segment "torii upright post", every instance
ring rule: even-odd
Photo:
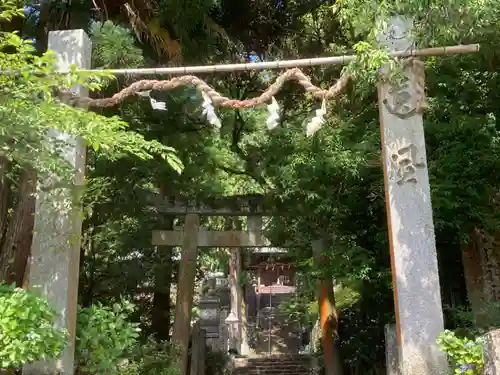
[[[24,367],[23,374],[27,375],[44,373],[59,372],[69,375],[74,374],[74,359],[80,251],[82,220],[82,206],[74,201],[74,194],[66,188],[54,188],[47,191],[39,192],[36,204],[35,221],[31,252],[31,262],[29,268],[29,289],[35,289],[45,296],[58,313],[56,325],[68,332],[68,345],[59,358],[45,362],[37,362]],[[84,70],[90,68],[91,56],[91,42],[83,30],[66,30],[49,32],[48,48],[56,53],[58,70],[67,71],[73,63]],[[60,155],[74,168],[74,184],[81,187],[84,183],[86,148],[82,139],[51,129],[49,136],[63,142],[67,145],[60,151]],[[73,91],[80,95],[87,95],[87,90],[78,85]]]
[[[437,336],[444,330],[435,240],[422,115],[418,109],[418,91],[421,87],[415,70],[407,66],[405,73],[407,78],[402,84],[393,86],[383,82],[379,86],[379,105],[384,171],[385,193],[388,224],[396,318],[396,328],[399,351],[401,375],[409,375],[446,374],[448,362],[436,343]],[[410,22],[402,17],[394,17],[390,22],[389,30],[379,40],[393,51],[409,50],[413,45],[407,38]]]
[[[185,219],[184,228],[182,235],[182,253],[179,268],[177,294],[175,317],[172,336],[172,342],[177,345],[180,351],[177,360],[177,364],[181,375],[187,374],[188,360],[188,350],[190,335],[191,310],[194,292],[194,288],[196,273],[196,267],[198,251],[198,240],[199,216],[195,214],[188,214]]]

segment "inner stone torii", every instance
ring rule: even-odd
[[[161,212],[179,216],[185,216],[184,227],[169,231],[157,230],[152,232],[152,246],[182,246],[182,253],[179,271],[178,296],[182,301],[176,304],[176,314],[182,312],[186,317],[191,317],[191,304],[193,299],[195,274],[189,271],[195,269],[192,262],[196,263],[199,247],[212,247],[231,248],[231,255],[229,265],[229,281],[231,297],[230,312],[226,320],[229,328],[230,340],[234,348],[241,354],[246,355],[249,350],[246,340],[245,327],[245,314],[243,314],[243,292],[238,283],[238,274],[241,270],[241,257],[239,249],[243,247],[262,248],[270,246],[270,242],[264,235],[262,229],[262,197],[233,197],[229,199],[222,198],[213,205],[217,208],[177,200],[153,198],[155,205]],[[248,220],[247,230],[237,230],[209,231],[199,226],[199,216],[247,216]],[[183,326],[175,325],[172,338],[181,348],[181,356],[179,363],[181,370],[187,368],[188,353],[184,349],[188,347],[190,327],[190,319],[185,319]]]

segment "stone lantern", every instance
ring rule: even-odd
[[[220,302],[218,298],[211,296],[205,296],[200,300],[198,304],[199,308],[200,328],[205,330],[207,339],[213,347],[219,337],[220,315]]]

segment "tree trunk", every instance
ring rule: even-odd
[[[335,306],[334,287],[332,277],[322,277],[318,282],[318,290],[319,294],[318,298],[320,317],[321,334],[324,354],[325,375],[342,375],[342,364],[339,349],[335,344],[338,337],[338,315]],[[323,250],[325,250],[325,241],[318,240],[313,243],[313,253],[317,266],[325,266],[326,260],[322,255]]]
[[[172,278],[172,259],[173,247],[159,246],[157,251],[159,252],[158,256],[161,260],[159,264],[155,265],[155,283],[153,299],[152,313],[151,320],[152,318],[151,326],[152,332],[159,341],[168,341],[170,337],[170,312],[171,302],[170,293]]]
[[[319,301],[320,321],[320,325],[322,329],[322,339],[324,351],[325,369],[325,375],[342,375],[342,367],[339,349],[335,344],[338,337],[338,314],[335,307],[334,288],[333,281],[330,279],[324,279],[319,281],[320,296]]]
[[[84,228],[82,231],[82,243],[80,251],[80,261],[79,284],[79,294],[81,298],[81,305],[84,307],[89,307],[93,301],[93,292],[96,285],[96,281],[94,273],[94,267],[93,265],[95,261],[94,256],[95,256],[94,245],[94,230],[96,226],[95,221],[96,214],[94,210],[92,215],[84,221]]]
[[[7,282],[9,284],[15,283],[20,286],[23,284],[23,280],[27,263],[31,250],[31,245],[33,233],[35,204],[36,200],[34,195],[36,184],[36,173],[30,168],[26,168],[21,171],[19,187],[18,187],[16,203],[12,217],[8,226],[0,253],[0,280]]]
[[[171,305],[170,293],[173,269],[172,264],[172,259],[173,247],[167,246],[157,246],[155,270],[155,282],[153,300],[153,304],[151,316],[151,326],[152,332],[158,340],[168,341],[170,336],[170,303]],[[173,219],[170,219],[165,226],[166,230],[173,230]]]
[[[10,180],[7,176],[8,170],[9,172],[10,163],[8,159],[4,157],[0,157],[0,250],[5,237],[4,237],[7,225],[8,217],[9,200],[11,191]]]
[[[471,232],[469,244],[462,250],[462,260],[468,299],[472,310],[475,315],[476,322],[481,323],[482,319],[481,310],[485,302],[484,287],[484,281],[481,257],[481,253],[482,247],[479,230],[475,227]]]
[[[35,47],[38,54],[40,55],[47,51],[48,43],[48,33],[49,31],[48,26],[50,11],[50,0],[41,0],[39,3],[39,13],[37,25],[34,36],[36,41]]]
[[[470,243],[462,250],[462,258],[468,298],[475,316],[476,324],[481,327],[488,327],[491,319],[489,309],[488,308],[490,304],[500,300],[500,259],[497,254],[500,247],[499,234],[489,235],[476,228],[474,228],[470,236]]]

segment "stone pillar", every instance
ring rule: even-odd
[[[498,329],[488,333],[485,337],[485,352],[484,356],[485,360],[485,367],[483,373],[485,375],[500,375],[500,329]]]
[[[247,230],[250,231],[261,232],[263,229],[263,218],[260,216],[248,216],[247,219]]]
[[[225,321],[229,332],[229,348],[235,350],[241,355],[242,327],[241,307],[239,305],[241,299],[240,292],[240,288],[238,284],[239,273],[238,270],[237,261],[239,257],[238,248],[232,248],[229,261],[229,275],[230,297],[230,311],[228,316]]]
[[[444,331],[430,191],[422,116],[418,108],[423,92],[423,72],[410,65],[405,68],[406,79],[398,84],[391,85],[382,81],[378,88],[385,190],[396,316],[396,329],[400,352],[400,362],[402,375],[444,374],[447,370],[447,361],[436,343],[437,336]],[[389,30],[379,38],[391,51],[400,51],[410,48],[412,44],[407,38],[410,22],[401,17],[395,17],[389,20]]]
[[[262,216],[258,216],[254,215],[256,216],[248,216],[247,219],[247,231],[248,231],[254,234],[260,234],[262,233],[264,229],[263,218]]]
[[[231,349],[237,350],[240,355],[248,355],[249,351],[246,335],[246,325],[245,302],[243,296],[243,289],[239,283],[239,281],[242,269],[241,265],[242,261],[241,256],[241,248],[232,248],[230,252],[229,267],[230,304],[230,312],[225,321],[229,330],[229,345]],[[235,230],[241,230],[239,223],[237,223]]]
[[[29,269],[29,287],[36,290],[46,297],[59,314],[56,325],[67,330],[69,336],[68,345],[59,359],[45,363],[36,363],[25,367],[23,373],[28,374],[53,373],[59,371],[67,375],[72,375],[74,371],[75,336],[78,290],[80,248],[81,238],[82,215],[80,202],[76,202],[74,192],[66,188],[54,188],[49,190],[39,191],[36,204],[34,231]],[[91,42],[83,30],[68,30],[64,31],[50,31],[47,48],[56,52],[58,70],[68,70],[72,64],[84,69],[90,68],[91,60]],[[64,141],[66,146],[61,152],[61,156],[75,168],[74,181],[76,185],[82,186],[84,182],[86,149],[83,140],[52,130],[50,136],[60,141]],[[75,87],[74,92],[80,95],[89,95],[83,87]],[[54,177],[54,181],[48,181],[48,185],[56,181]]]
[[[205,375],[206,352],[206,334],[205,330],[201,329],[200,328],[198,339],[201,344],[199,348],[198,367],[199,370],[198,375]]]
[[[250,355],[253,350],[250,348],[249,337],[251,334],[253,338],[255,333],[253,330],[249,333],[248,318],[248,306],[247,302],[243,297],[243,290],[241,290],[241,300],[239,304],[242,313],[240,313],[242,322],[241,345],[240,353],[243,355]],[[262,233],[263,229],[263,218],[260,216],[247,216],[247,231],[253,232]],[[257,299],[260,298],[256,293],[255,286],[247,286],[247,290],[252,289],[251,296],[253,305],[252,306],[256,313],[258,312]],[[251,259],[251,249],[245,249],[249,259]],[[250,323],[255,325],[255,320]],[[247,299],[251,295],[247,294]],[[240,260],[239,265],[243,264]],[[240,257],[242,256],[240,249]],[[260,276],[258,281],[260,284]],[[257,288],[260,286],[257,283]],[[250,266],[250,261],[248,263]]]
[[[229,314],[227,308],[224,308],[220,310],[219,330],[219,344],[218,349],[222,350],[226,354],[230,348],[229,343],[229,330],[227,325],[226,320]]]
[[[239,301],[240,300],[238,283],[239,275],[239,267],[238,263],[239,253],[239,248],[231,248],[230,252],[228,268],[228,282],[230,295],[229,306],[229,313],[225,320],[225,324],[228,330],[228,344],[229,350],[234,350],[240,353],[241,331],[241,325],[242,323],[240,314]],[[233,218],[228,218],[226,221],[226,230],[231,231],[235,230],[235,222]]]
[[[386,365],[387,375],[399,375],[399,352],[397,340],[396,329],[395,325],[387,324],[385,327],[385,337],[386,359]]]
[[[190,336],[191,313],[193,302],[195,280],[198,249],[198,240],[199,218],[197,214],[188,214],[185,218],[181,258],[179,268],[179,272],[174,326],[173,327],[172,342],[179,347],[180,353],[177,360],[181,375],[185,375],[187,371],[188,353],[189,340]]]
[[[230,335],[230,348],[234,349],[239,350],[239,340],[238,327],[241,323],[241,318],[239,313],[238,302],[239,298],[238,287],[238,269],[237,265],[238,253],[238,248],[231,248],[230,252],[229,263],[229,277],[230,299],[230,311],[228,316],[225,321],[228,326]]]
[[[206,336],[205,331],[200,326],[199,322],[193,327],[192,336],[192,351],[190,366],[190,375],[205,375],[205,363],[206,341]]]
[[[318,345],[321,338],[321,329],[320,320],[318,319],[315,323],[312,329],[310,336],[309,353],[311,360],[311,370],[312,368],[311,375],[318,375],[322,372],[320,367],[319,358],[313,354],[318,350]]]

